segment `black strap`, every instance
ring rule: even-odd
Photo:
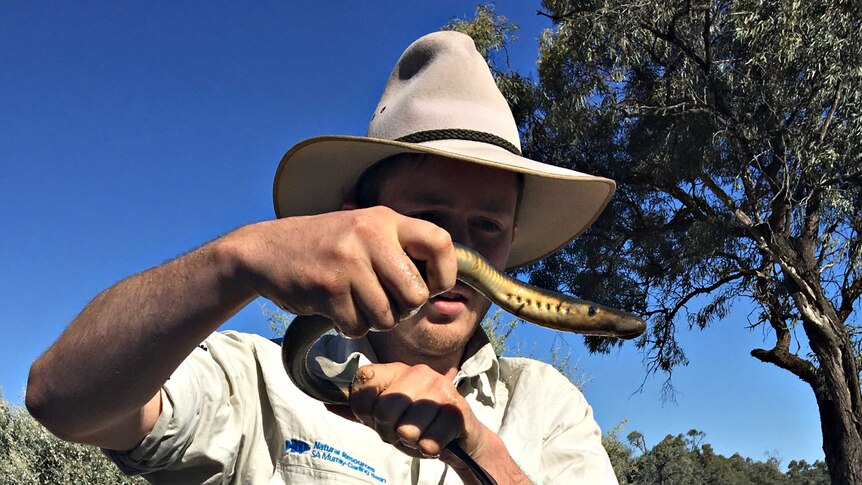
[[[521,157],[522,153],[519,148],[505,139],[496,135],[490,133],[466,129],[456,129],[441,129],[422,131],[410,134],[396,139],[396,141],[411,143],[418,143],[432,141],[452,139],[456,139],[488,143],[502,148]]]

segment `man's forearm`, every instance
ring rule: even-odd
[[[195,345],[256,296],[239,280],[234,258],[222,240],[217,240],[172,261],[126,279],[98,295],[76,318],[52,347],[32,365],[25,401],[31,413],[57,435],[70,439],[74,439],[105,427],[139,409],[148,402]]]
[[[448,233],[431,223],[404,216],[384,207],[373,208],[282,219],[247,225],[180,258],[124,280],[96,297],[80,314],[58,340],[31,368],[26,400],[29,411],[58,436],[77,441],[101,429],[113,428],[151,401],[159,388],[200,341],[255,297],[261,295],[297,314],[322,314],[337,322],[342,333],[360,336],[371,328],[393,328],[400,309],[420,306],[431,291],[442,291],[454,284],[456,270],[454,250]],[[425,259],[430,277],[427,287],[409,261],[409,256]],[[397,293],[387,293],[386,288],[403,288]],[[376,268],[390,268],[378,273]]]
[[[488,429],[488,438],[481,449],[474,452],[471,456],[499,485],[528,485],[532,483],[511,456],[502,440]],[[465,466],[459,460],[451,465],[465,485],[481,485],[471,469]]]

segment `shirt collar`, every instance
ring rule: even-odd
[[[459,371],[453,380],[456,387],[470,386],[465,391],[469,393],[471,389],[475,389],[477,393],[477,400],[483,404],[493,407],[496,402],[495,392],[499,376],[499,363],[493,347],[483,329],[479,327],[468,342],[465,351],[464,358]]]

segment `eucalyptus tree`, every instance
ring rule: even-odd
[[[535,113],[525,121],[524,132],[530,154],[552,163],[612,176],[620,182],[620,190],[608,212],[582,242],[538,266],[533,277],[538,283],[559,282],[582,295],[637,310],[650,318],[651,330],[639,343],[649,354],[651,370],[670,371],[687,360],[676,340],[678,325],[702,328],[725,317],[733,304],[745,298],[758,308],[742,327],[765,326],[774,338],[771,348],[753,349],[750,355],[793,374],[811,387],[820,412],[825,455],[834,483],[862,483],[862,395],[860,391],[860,328],[857,311],[862,287],[862,90],[862,40],[858,37],[862,15],[858,2],[818,1],[759,1],[715,2],[616,0],[581,2],[548,0],[541,11],[555,21],[555,27],[545,33],[541,48]],[[590,340],[592,350],[609,350],[613,342]]]
[[[559,287],[594,300],[635,311],[649,318],[650,330],[637,344],[645,350],[650,371],[670,373],[688,360],[676,337],[681,326],[702,329],[713,323],[764,328],[771,342],[768,348],[751,349],[751,356],[793,374],[811,387],[819,409],[826,460],[834,483],[862,483],[862,331],[858,319],[862,277],[862,53],[860,1],[827,1],[545,0],[538,12],[554,22],[541,38],[537,80],[510,71],[497,58],[498,78],[519,119],[526,153],[537,160],[616,178],[619,190],[605,213],[576,243],[531,268],[533,283]],[[756,309],[745,322],[726,321],[730,308],[746,300]],[[486,45],[510,33],[497,17],[481,41]],[[604,339],[586,339],[591,351],[607,351],[620,343]]]

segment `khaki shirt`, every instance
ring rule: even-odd
[[[126,474],[142,474],[153,483],[174,484],[206,483],[315,484],[365,483],[370,484],[461,484],[456,473],[439,460],[410,458],[381,440],[374,430],[326,411],[323,404],[306,396],[293,385],[283,369],[279,345],[257,335],[226,332],[212,334],[195,349],[162,387],[163,410],[152,432],[135,448],[126,452],[104,451]],[[547,364],[524,358],[497,358],[483,334],[484,345],[464,362],[454,382],[480,420],[499,435],[522,470],[536,483],[617,483],[601,439],[600,430],[584,397],[564,376]],[[332,336],[317,348],[334,360],[354,367],[376,359],[366,340],[347,340]]]

